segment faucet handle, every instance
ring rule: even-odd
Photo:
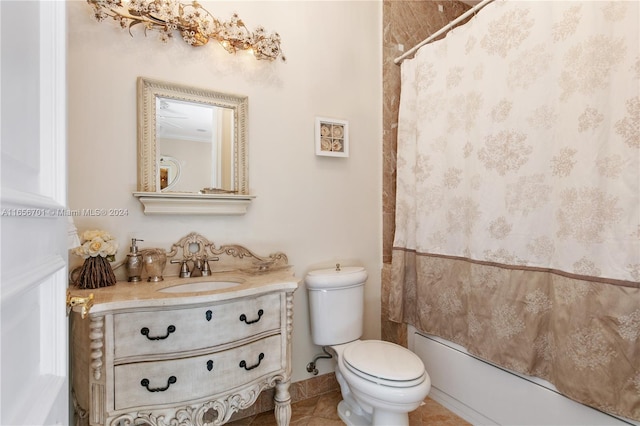
[[[211,270],[209,265],[207,257],[205,256],[203,259],[202,269],[201,270],[202,276],[208,276],[211,274]]]
[[[218,261],[220,257],[216,257],[208,258],[205,255],[203,259],[202,271],[201,271],[203,276],[207,276],[211,275],[212,272],[210,268],[209,261]]]
[[[186,278],[191,276],[191,274],[188,267],[186,258],[181,260],[172,260],[169,262],[173,264],[176,263],[181,263],[181,267],[179,276],[182,278]]]

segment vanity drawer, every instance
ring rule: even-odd
[[[274,373],[283,368],[281,335],[275,335],[244,346],[221,352],[195,357],[152,362],[133,363],[114,367],[115,399],[115,409],[119,410],[128,408],[182,402],[214,395],[246,384],[263,376]]]
[[[116,360],[132,356],[173,353],[211,347],[239,340],[263,332],[280,328],[281,314],[281,294],[268,294],[259,297],[183,309],[126,313],[114,315],[114,354]]]

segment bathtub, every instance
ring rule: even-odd
[[[631,425],[640,426],[640,422],[614,417],[574,401],[558,393],[552,384],[544,380],[515,373],[478,359],[467,352],[463,347],[435,336],[424,334],[409,325],[408,334],[408,347],[422,359],[431,378],[432,386],[429,396],[436,401],[460,417],[475,425],[554,425],[599,426],[610,425],[626,426]]]

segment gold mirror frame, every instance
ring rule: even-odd
[[[248,106],[248,97],[224,93],[146,78],[140,76],[137,81],[137,104],[138,126],[137,147],[138,179],[137,190],[134,194],[145,206],[144,214],[244,214],[253,196],[249,195],[248,176],[247,124]],[[156,135],[156,101],[158,97],[175,99],[186,102],[194,102],[231,109],[234,117],[234,184],[233,193],[227,194],[179,193],[163,193],[159,187],[158,147]]]

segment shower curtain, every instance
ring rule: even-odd
[[[468,24],[454,29],[442,40],[423,46],[412,60],[403,61],[397,161],[396,228],[392,261],[390,320],[405,322],[465,346],[472,353],[506,368],[547,379],[570,398],[611,413],[640,421],[640,10],[638,1],[495,1],[481,10]]]

